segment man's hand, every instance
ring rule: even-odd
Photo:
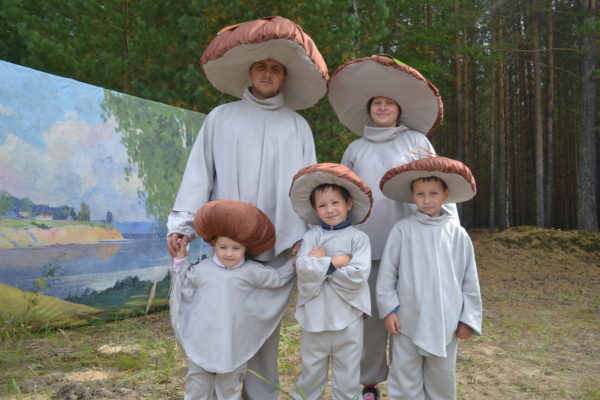
[[[190,241],[189,237],[179,233],[175,233],[170,234],[167,240],[167,247],[171,256],[171,257],[175,258],[177,254],[182,251],[182,247],[185,249]]]

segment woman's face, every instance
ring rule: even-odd
[[[372,120],[376,127],[392,127],[396,126],[400,111],[398,104],[390,98],[380,96],[372,99],[369,112]]]

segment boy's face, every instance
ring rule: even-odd
[[[339,191],[329,188],[324,191],[315,193],[315,203],[314,207],[319,219],[328,225],[333,226],[337,225],[347,220],[348,216],[348,212],[352,209],[352,202],[351,198],[346,201]]]
[[[246,252],[246,246],[227,237],[219,236],[213,243],[215,250],[217,258],[226,268],[230,268],[234,267],[239,264],[244,260],[245,250]]]
[[[425,181],[420,179],[413,182],[412,198],[419,211],[431,217],[435,217],[439,216],[443,205],[448,198],[448,191],[443,188],[441,182],[434,180]]]

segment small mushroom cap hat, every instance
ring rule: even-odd
[[[250,204],[238,201],[226,200],[215,200],[207,203],[197,211],[194,220],[194,226],[196,231],[201,238],[212,245],[212,241],[217,237],[223,236],[245,245],[248,254],[260,254],[273,248],[276,240],[275,229],[268,217],[258,208]]]
[[[208,79],[215,88],[222,92],[241,98],[246,88],[251,86],[249,70],[254,62],[269,59],[279,62],[286,67],[287,73],[284,83],[281,89],[287,106],[295,110],[309,108],[325,95],[329,77],[326,63],[313,40],[300,26],[285,18],[278,16],[272,16],[242,23],[223,28],[205,49],[200,61]]]
[[[392,199],[402,202],[413,203],[412,195],[410,187],[412,181],[421,178],[425,178],[434,176],[444,181],[448,187],[448,203],[457,203],[467,201],[474,197],[477,191],[476,187],[476,183],[471,171],[466,165],[459,161],[444,157],[429,157],[410,162],[391,169],[386,172],[381,179],[380,184],[380,188],[383,194]]]
[[[320,221],[310,201],[310,196],[313,190],[318,186],[322,184],[334,184],[343,187],[348,190],[352,198],[353,206],[349,213],[349,218],[352,224],[359,224],[365,221],[370,214],[373,201],[371,190],[366,182],[365,182],[346,166],[340,164],[330,163],[318,163],[306,167],[302,169],[294,176],[290,190],[290,196],[293,208],[300,218],[306,222],[313,225],[318,225]]]
[[[405,125],[411,129],[431,136],[440,124],[443,118],[443,104],[438,89],[415,69],[391,57],[384,55],[375,55],[352,60],[339,66],[333,74],[329,83],[328,98],[340,122],[350,129],[353,133],[362,136],[366,125],[372,125],[372,120],[367,109],[368,102],[371,98],[381,96],[393,99],[401,108],[400,123]]]

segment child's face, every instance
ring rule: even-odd
[[[442,183],[436,180],[431,180],[427,181],[418,179],[420,180],[413,181],[412,198],[419,211],[431,217],[435,217],[439,216],[443,205],[448,198],[448,191],[443,188]]]
[[[239,264],[243,261],[246,249],[246,246],[227,237],[222,236],[218,238],[213,242],[217,258],[226,268],[231,268]]]
[[[346,201],[339,191],[329,188],[324,191],[315,193],[315,210],[320,220],[326,224],[332,226],[337,225],[347,220],[348,216],[348,212],[352,209],[352,202],[351,198]]]

